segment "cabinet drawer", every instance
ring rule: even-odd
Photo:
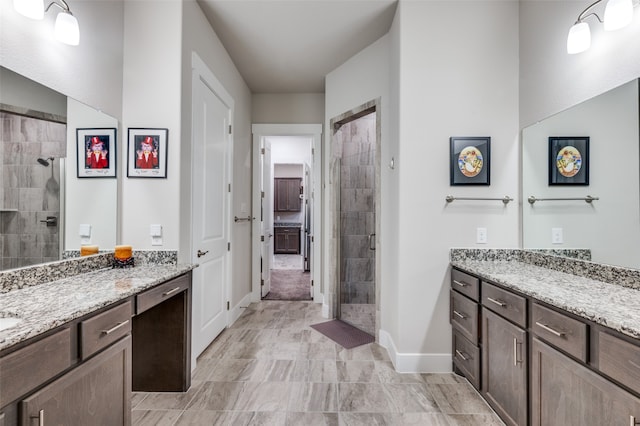
[[[599,370],[603,373],[623,384],[636,392],[640,393],[640,346],[634,345],[614,336],[600,331],[598,335],[599,342],[598,346],[599,364]]]
[[[136,296],[136,313],[139,314],[168,299],[188,289],[189,285],[189,280],[187,275],[183,275],[151,289]]]
[[[515,294],[509,291],[482,281],[482,305],[497,313],[507,319],[515,323],[521,327],[526,328],[526,298]]]
[[[2,382],[0,389],[0,407],[5,406],[68,368],[71,364],[71,333],[69,327],[5,356],[0,359],[0,375]]]
[[[588,347],[587,342],[588,329],[586,324],[555,311],[534,303],[532,304],[531,319],[531,330],[542,339],[582,361],[587,362]]]
[[[479,301],[479,279],[456,269],[451,269],[451,286],[457,291],[465,295],[473,300],[477,302]]]
[[[132,313],[131,302],[126,302],[81,322],[80,325],[80,355],[82,359],[85,359],[131,332],[131,317]]]
[[[454,363],[464,374],[469,381],[476,389],[480,389],[480,349],[461,335],[455,328],[453,331],[453,359]]]
[[[450,306],[450,319],[453,327],[459,331],[465,337],[476,345],[478,341],[478,306],[475,302],[452,290],[450,292],[451,297]]]

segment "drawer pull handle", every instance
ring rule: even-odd
[[[469,284],[465,282],[461,281],[453,280],[453,283],[458,285],[459,286],[464,287],[469,286]]]
[[[125,320],[124,322],[119,323],[110,329],[108,330],[103,330],[102,333],[104,335],[108,335],[112,333],[118,329],[129,323],[129,320]]]
[[[164,297],[174,293],[179,290],[180,290],[180,287],[177,287],[164,293],[161,295]]]
[[[456,349],[456,353],[463,361],[467,361],[469,358],[459,350]]]
[[[522,360],[519,360],[518,357],[518,351],[517,346],[522,343],[518,342],[516,338],[513,339],[514,359],[514,366],[516,366],[520,363],[522,363]]]
[[[457,316],[462,319],[466,319],[467,317],[464,315],[454,310],[453,313]]]
[[[536,325],[540,327],[544,330],[558,337],[562,337],[565,336],[566,333],[564,332],[558,331],[554,329],[551,327],[539,322],[536,322]]]
[[[44,410],[42,409],[40,410],[39,411],[39,426],[44,426]]]
[[[508,305],[500,300],[494,299],[490,297],[487,297],[488,300],[493,303],[501,307],[505,307]]]

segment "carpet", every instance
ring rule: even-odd
[[[267,300],[283,300],[288,301],[311,300],[310,291],[310,273],[299,270],[272,270],[271,275],[270,292],[262,299]]]
[[[316,324],[309,326],[331,339],[345,348],[350,349],[362,345],[375,342],[375,337],[346,323],[339,320],[333,320],[327,322]]]

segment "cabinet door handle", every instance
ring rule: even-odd
[[[368,235],[369,245],[369,250],[374,251],[376,250],[375,243],[375,238],[376,234],[374,233]]]
[[[517,346],[522,343],[517,341],[517,337],[513,339],[514,359],[514,366],[516,366],[520,363],[522,363],[522,360],[519,360],[518,357],[518,351]]]
[[[558,331],[551,327],[544,324],[540,322],[536,322],[535,324],[540,327],[544,330],[558,337],[562,337],[567,333],[559,331]]]
[[[456,349],[456,353],[463,361],[467,361],[468,359],[461,351]]]
[[[465,282],[461,281],[453,280],[453,283],[459,286],[464,287],[469,286],[469,284]]]
[[[39,411],[39,417],[38,415],[39,422],[39,426],[44,426],[44,410],[42,409],[40,410]]]
[[[504,307],[508,305],[500,300],[491,298],[492,297],[487,297],[487,301],[488,300],[493,303],[501,307]]]
[[[119,323],[110,329],[108,330],[102,330],[102,334],[104,335],[108,335],[112,333],[118,329],[129,323],[129,320],[125,320],[124,322]]]
[[[162,296],[164,297],[176,292],[176,291],[180,290],[180,287],[177,287],[173,289],[163,293]]]
[[[467,317],[464,315],[460,313],[455,310],[453,310],[453,313],[457,316],[462,319],[466,319]]]

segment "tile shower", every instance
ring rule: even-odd
[[[47,226],[47,217],[55,217],[58,224],[60,216],[60,158],[66,156],[66,125],[58,123],[0,111],[0,269],[10,269],[59,259],[59,226]]]
[[[339,310],[340,319],[370,334],[375,335],[376,290],[375,285],[375,222],[375,192],[376,127],[375,112],[342,125],[336,134],[338,145],[341,145],[339,190],[339,233],[340,237],[339,244],[340,261],[339,278],[340,287],[339,294],[340,299]]]

